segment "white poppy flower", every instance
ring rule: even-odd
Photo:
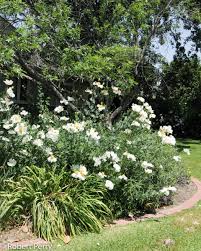
[[[42,147],[43,145],[43,141],[40,139],[35,139],[33,142],[33,144],[39,147]]]
[[[113,182],[109,180],[106,180],[105,184],[106,188],[110,189],[108,190],[113,190],[114,186]]]
[[[97,81],[96,81],[92,83],[94,84],[92,85],[99,87],[97,88],[103,89],[104,87],[104,85]]]
[[[113,93],[119,95],[123,94],[122,93],[121,90],[117,87],[113,86],[112,89]]]
[[[174,136],[170,135],[171,136],[163,136],[162,139],[162,143],[165,144],[173,145],[173,147],[176,143],[176,140]]]
[[[145,173],[151,174],[153,171],[151,169],[147,168],[144,169]]]
[[[103,104],[98,104],[97,107],[100,112],[106,109],[106,106]]]
[[[98,175],[99,177],[103,179],[103,178],[107,177],[107,174],[106,176],[104,172],[99,172]]]
[[[138,97],[137,100],[143,103],[145,102],[145,99],[142,97]]]
[[[59,130],[53,128],[49,128],[47,134],[46,132],[46,136],[49,140],[50,138],[53,142],[57,142],[59,137]]]
[[[9,159],[7,163],[8,166],[13,167],[17,164],[17,161],[14,159]]]
[[[22,110],[20,114],[23,116],[27,116],[28,114],[28,112],[24,110],[23,111]]]
[[[86,131],[87,136],[96,141],[99,141],[101,137],[100,136],[97,131],[93,128],[91,128],[91,129]]]
[[[22,136],[27,134],[27,127],[25,123],[21,123],[17,124],[17,125],[14,130],[15,130],[15,131],[18,135]]]
[[[113,166],[115,170],[115,172],[120,172],[121,168],[119,164],[115,163],[114,162]]]
[[[124,174],[117,177],[121,180],[123,180],[127,181],[128,179]]]
[[[57,159],[52,153],[48,158],[47,160],[49,161],[47,162],[54,163],[58,160]]]
[[[17,114],[13,114],[15,115],[12,115],[10,119],[12,122],[13,123],[20,123],[21,121],[21,116]]]
[[[63,110],[64,112],[64,110],[63,106],[58,106],[53,110],[57,113],[61,113]]]
[[[13,81],[11,80],[9,80],[5,79],[7,80],[3,81],[6,85],[10,86],[13,85]]]
[[[8,88],[6,92],[7,92],[7,94],[10,98],[14,98],[15,96],[14,92],[13,91],[13,87],[9,87],[11,88]]]
[[[177,162],[181,161],[181,157],[179,156],[174,156],[173,159]]]

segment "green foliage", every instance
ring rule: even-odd
[[[196,137],[200,137],[200,130],[201,122],[200,109],[201,105],[200,101],[201,79],[201,67],[200,60],[194,55],[189,57],[182,53],[177,56],[171,64],[164,67],[163,76],[160,86],[154,90],[155,99],[153,101],[152,97],[153,93],[150,95],[150,99],[155,105],[156,111],[163,116],[163,123],[173,124],[174,128],[178,135]],[[148,91],[145,95],[149,96]]]
[[[89,90],[92,94],[88,104],[91,108],[85,115],[75,114],[71,119],[66,116],[68,109],[69,102],[73,102],[69,96],[68,100],[61,100],[61,105],[55,108],[53,112],[48,111],[45,102],[40,102],[39,107],[41,112],[32,125],[29,119],[29,113],[24,110],[13,110],[11,99],[13,95],[13,82],[6,80],[4,84],[9,85],[4,96],[0,100],[0,105],[2,120],[0,127],[1,134],[0,139],[0,217],[5,226],[12,221],[21,223],[24,215],[33,223],[33,230],[37,235],[49,240],[57,237],[61,238],[67,233],[74,235],[84,231],[100,231],[102,224],[112,218],[111,213],[116,217],[127,216],[131,213],[135,215],[152,210],[161,205],[164,197],[170,199],[177,183],[187,179],[186,173],[182,166],[177,152],[174,146],[175,142],[171,126],[161,127],[157,133],[151,130],[152,120],[155,116],[153,109],[142,97],[138,97],[137,104],[134,103],[127,113],[112,126],[104,122],[105,105],[95,103],[99,96],[99,92],[106,91],[111,92],[111,88],[104,87],[99,81],[94,83],[94,90]],[[112,95],[121,95],[120,89],[115,88]]]
[[[0,199],[1,203],[0,210],[1,223],[7,222],[12,219],[17,219],[23,215],[30,218],[33,224],[33,231],[39,236],[50,241],[54,238],[63,238],[67,232],[73,235],[78,234],[84,231],[92,231],[99,232],[107,217],[111,215],[109,210],[102,200],[106,190],[103,184],[93,176],[89,177],[86,181],[82,182],[74,180],[70,177],[69,173],[64,170],[57,171],[53,169],[32,166],[30,167],[26,167],[23,175],[19,176],[16,181],[12,180],[5,180],[6,186],[6,190],[0,192]]]
[[[5,29],[1,30],[0,47],[0,51],[1,71],[5,74],[12,76],[18,75],[23,76],[24,74],[44,84],[46,80],[49,84],[54,82],[59,89],[65,82],[74,80],[91,82],[92,80],[97,79],[121,85],[126,89],[136,84],[134,71],[141,58],[151,44],[151,38],[158,32],[166,29],[166,26],[160,26],[160,21],[164,22],[169,15],[170,7],[165,1],[154,0],[150,1],[144,1],[140,0],[134,1],[108,1],[104,0],[98,1],[70,1],[60,0],[53,2],[39,0],[35,1],[23,1],[15,0],[11,2],[7,0],[1,0],[1,10],[0,23]]]

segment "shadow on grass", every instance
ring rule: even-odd
[[[191,148],[193,145],[197,145],[201,144],[201,140],[185,139],[178,139],[178,144],[176,146],[179,152],[182,152],[184,148],[191,149]]]
[[[201,144],[201,140],[188,139],[187,137],[187,139],[183,139],[179,138],[178,141],[180,144],[188,144],[186,145],[191,144]]]

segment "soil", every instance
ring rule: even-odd
[[[197,190],[197,187],[195,183],[191,181],[192,182],[190,182],[186,184],[181,184],[176,186],[177,190],[173,197],[172,196],[172,201],[171,205],[163,207],[161,208],[171,208],[177,205],[179,205],[185,201],[189,199],[194,195]]]

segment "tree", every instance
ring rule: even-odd
[[[170,15],[173,7],[178,2],[175,0],[153,0],[149,1],[139,0],[103,0],[99,1],[93,0],[86,1],[82,0],[71,1],[63,0],[51,1],[45,0],[13,0],[12,2],[7,0],[1,0],[0,11],[1,38],[0,39],[0,52],[1,72],[6,75],[12,76],[17,75],[23,77],[28,77],[37,83],[40,83],[47,88],[53,90],[62,99],[64,93],[61,89],[70,82],[74,82],[74,85],[79,82],[86,82],[90,83],[95,80],[103,81],[107,85],[113,85],[121,87],[124,91],[125,95],[121,100],[120,105],[111,115],[111,120],[129,104],[133,97],[133,86],[135,86],[139,75],[139,70],[143,65],[145,59],[151,62],[152,58],[150,55],[152,37],[160,35],[171,26],[171,21]]]
[[[175,132],[180,136],[196,137],[200,137],[201,117],[200,110],[201,106],[201,102],[200,98],[201,94],[201,65],[200,61],[195,54],[190,56],[186,55],[184,50],[182,51],[178,51],[173,60],[169,65],[167,63],[164,67],[160,84],[152,93],[152,95],[147,94],[151,103],[154,103],[155,112],[160,115],[162,120],[163,124],[169,124],[173,125]],[[151,96],[155,93],[155,99]]]

